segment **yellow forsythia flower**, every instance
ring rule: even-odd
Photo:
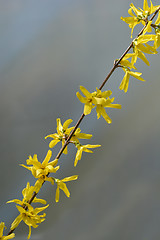
[[[78,91],[76,94],[78,98],[80,101],[81,102],[85,104],[84,107],[84,114],[86,115],[90,114],[92,109],[95,107],[94,104],[94,100],[93,93],[90,93],[85,87],[81,86],[80,87],[81,92],[86,96],[84,98]]]
[[[7,236],[3,236],[3,233],[5,226],[4,222],[1,222],[0,225],[0,240],[6,240],[11,239],[15,237],[15,235],[16,234],[12,233],[11,234]]]
[[[75,127],[72,127],[68,128],[68,127],[73,120],[71,119],[66,120],[62,126],[60,118],[58,118],[57,121],[57,133],[51,134],[45,137],[45,139],[49,137],[54,139],[49,143],[49,147],[52,148],[59,142],[62,141],[62,146],[63,146],[70,133],[74,128]],[[90,134],[81,133],[81,129],[79,128],[77,128],[70,141],[72,142],[77,141],[75,142],[79,142],[78,138],[83,139],[89,139],[93,136]],[[67,154],[67,146],[63,152],[63,153]]]
[[[110,100],[109,96],[113,93],[110,91],[106,91],[102,92],[101,90],[97,89],[96,88],[96,92],[93,93],[95,102],[96,109],[97,115],[97,119],[99,119],[102,115],[103,117],[109,125],[112,121],[108,115],[107,114],[105,110],[105,108],[114,108],[121,109],[121,105],[119,104],[112,104],[114,100],[114,98],[111,98]]]
[[[19,164],[22,166],[26,168],[31,171],[33,175],[35,178],[39,178],[45,181],[50,181],[53,185],[54,183],[53,178],[49,177],[48,176],[49,173],[56,173],[56,172],[59,168],[59,166],[55,167],[57,165],[58,161],[58,159],[56,159],[50,162],[49,161],[52,155],[52,151],[50,150],[48,150],[47,154],[43,162],[42,163],[38,161],[37,156],[37,154],[34,155],[33,158],[30,156],[29,155],[29,159],[26,160],[28,166],[29,165],[33,165],[32,167],[28,167],[22,164]]]
[[[19,224],[22,221],[24,221],[25,224],[29,226],[29,230],[28,239],[30,238],[31,234],[31,227],[37,228],[39,226],[36,224],[43,222],[45,219],[46,214],[39,215],[37,214],[44,210],[49,206],[49,204],[44,207],[39,208],[35,208],[35,210],[31,205],[27,204],[28,208],[26,211],[23,207],[19,206],[16,206],[18,210],[20,213],[17,217],[13,222],[11,226],[11,230],[15,229]]]
[[[124,17],[126,18],[121,17],[121,21],[122,20],[127,23],[132,30],[131,31],[131,37],[132,39],[133,30],[136,25],[140,23],[142,23],[144,26],[146,22],[145,22],[148,17],[149,16],[153,13],[158,9],[160,5],[156,6],[153,6],[153,4],[151,0],[151,5],[149,8],[147,1],[148,0],[144,0],[143,7],[143,9],[139,8],[138,10],[133,4],[130,4],[130,9],[128,11],[129,15],[131,15],[131,17]],[[151,26],[148,26],[148,27],[147,31],[150,32],[152,31]],[[134,11],[135,15],[133,13]]]
[[[137,49],[138,49],[148,54],[155,54],[157,53],[156,49],[148,44],[146,43],[150,41],[155,41],[155,35],[153,34],[149,34],[151,35],[142,35],[137,38],[133,41],[133,49],[136,53]]]
[[[151,46],[148,44],[146,43],[149,41],[156,41],[156,36],[152,34],[150,35],[142,35],[137,38],[133,41],[133,49],[134,53],[133,54],[131,63],[133,64],[136,63],[137,59],[138,58],[139,58],[143,61],[148,65],[150,65],[149,62],[145,56],[144,53],[151,54],[155,54],[157,53],[156,48],[155,46]]]
[[[106,91],[102,92],[101,90],[97,89],[92,93],[91,93],[86,89],[82,86],[80,86],[80,89],[85,96],[86,97],[80,96],[82,95],[78,92],[77,91],[77,96],[80,101],[85,104],[84,107],[84,114],[86,115],[90,114],[91,110],[95,107],[96,107],[97,117],[99,119],[101,115],[107,122],[107,123],[111,123],[111,120],[105,111],[106,106],[107,107],[112,108],[121,108],[121,105],[119,104],[112,104],[112,103],[114,100],[114,98],[110,99],[109,96],[113,93],[110,91]]]
[[[7,201],[7,203],[9,203],[13,202],[22,206],[25,206],[26,202],[27,204],[28,202],[31,198],[34,192],[37,192],[34,190],[36,190],[34,186],[30,186],[30,184],[28,181],[26,188],[25,187],[22,191],[23,199],[22,201],[18,199],[14,199],[14,200]],[[35,197],[32,202],[38,203],[37,202],[44,204],[46,204],[46,201],[42,199],[40,199],[36,197]]]
[[[76,144],[77,150],[78,148],[76,155],[74,163],[74,166],[76,166],[79,160],[81,160],[83,150],[85,152],[93,153],[94,152],[88,149],[89,148],[94,148],[102,146],[100,145],[92,145],[88,144],[86,145]]]
[[[60,189],[64,192],[67,197],[70,197],[70,193],[65,183],[66,182],[76,180],[78,177],[78,175],[72,175],[74,176],[67,177],[63,179],[59,180],[61,179],[55,179],[55,181],[57,184],[56,194],[55,199],[56,202],[59,202],[60,190]]]
[[[135,53],[127,53],[120,62],[121,65],[126,67],[136,69],[136,67],[134,65],[135,61],[136,62],[134,58],[135,58]],[[128,58],[132,58],[131,62],[128,62],[130,61],[126,59],[130,59]]]
[[[125,75],[119,87],[120,90],[124,90],[124,92],[127,92],[129,84],[129,81],[130,75],[136,78],[141,81],[145,81],[144,79],[140,77],[142,73],[137,72],[133,72],[126,68],[123,68],[124,72],[125,70]]]
[[[52,148],[59,142],[62,141],[62,146],[63,146],[65,142],[67,137],[73,129],[75,127],[72,127],[68,128],[68,127],[71,123],[74,120],[70,119],[66,120],[63,125],[64,126],[62,126],[60,118],[58,118],[57,121],[57,133],[51,134],[45,137],[45,139],[49,137],[54,139],[49,143],[49,147]],[[64,151],[62,152],[66,154],[67,154],[67,146]]]
[[[76,142],[76,143],[80,141],[77,139],[90,139],[92,136],[92,134],[81,133],[81,129],[79,128],[77,128],[71,139],[71,141]]]

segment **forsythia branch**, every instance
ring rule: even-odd
[[[56,174],[60,167],[57,162],[63,153],[68,154],[67,147],[70,143],[74,144],[77,151],[74,162],[75,168],[82,155],[83,152],[93,153],[90,149],[100,147],[100,145],[94,145],[88,144],[82,145],[78,139],[89,139],[93,136],[90,134],[82,133],[79,126],[85,116],[91,113],[92,109],[96,108],[97,116],[98,120],[102,116],[107,123],[111,124],[111,119],[106,112],[106,108],[121,108],[121,104],[114,104],[114,97],[110,98],[112,94],[111,90],[101,91],[104,86],[113,73],[118,68],[123,68],[125,75],[120,85],[120,90],[128,91],[129,81],[130,76],[134,77],[141,81],[145,81],[141,76],[142,73],[133,71],[137,68],[133,65],[137,63],[137,59],[141,59],[149,66],[149,62],[144,54],[144,53],[151,54],[157,54],[157,49],[160,45],[160,5],[154,6],[151,1],[151,5],[149,8],[147,0],[144,0],[143,9],[139,8],[138,9],[131,3],[128,12],[130,17],[120,18],[128,24],[131,29],[131,39],[132,37],[133,31],[136,25],[141,23],[144,26],[135,39],[134,38],[128,47],[121,56],[120,58],[115,60],[112,68],[100,86],[97,90],[91,93],[84,87],[80,85],[80,89],[84,96],[77,92],[77,97],[84,105],[84,110],[74,127],[69,127],[73,119],[66,120],[62,126],[60,118],[57,119],[57,133],[50,134],[44,138],[51,138],[51,140],[48,147],[52,148],[60,142],[62,142],[62,146],[55,159],[51,161],[52,154],[52,150],[48,150],[45,158],[42,163],[38,161],[37,155],[31,156],[26,160],[27,165],[21,164],[24,167],[30,171],[37,180],[34,186],[30,186],[29,181],[22,192],[23,200],[16,199],[8,201],[7,203],[15,202],[19,214],[13,222],[7,236],[3,236],[3,232],[5,225],[2,221],[0,224],[0,239],[7,240],[15,237],[14,231],[22,220],[29,226],[29,230],[28,239],[31,235],[31,227],[37,228],[39,223],[44,222],[46,213],[39,215],[38,214],[50,205],[38,208],[33,208],[30,203],[38,202],[42,204],[46,204],[45,200],[36,197],[43,184],[47,181],[51,182],[52,186],[55,182],[57,186],[55,197],[55,201],[58,203],[61,189],[67,197],[70,197],[70,193],[65,182],[76,180],[78,175],[69,176],[62,179],[58,179],[54,177],[48,176],[52,173]],[[158,16],[154,24],[152,21],[158,13]],[[153,28],[156,34],[151,34]],[[134,53],[128,53],[132,49]],[[152,41],[153,45],[147,44]],[[127,60],[131,58],[131,61]],[[149,20],[149,16],[151,16]]]

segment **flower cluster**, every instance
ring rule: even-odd
[[[39,223],[43,222],[45,219],[46,214],[44,212],[42,215],[38,215],[38,213],[39,213],[47,208],[50,205],[44,206],[46,207],[36,208],[35,209],[29,204],[28,203],[27,210],[20,206],[16,206],[18,210],[20,213],[17,217],[13,222],[11,226],[11,230],[14,230],[20,223],[23,220],[26,225],[28,225],[29,229],[28,239],[30,238],[31,234],[31,227],[37,228]]]
[[[29,181],[26,186],[27,187],[22,190],[23,199],[22,200],[16,199],[11,200],[6,203],[10,203],[14,202],[20,214],[17,217],[13,222],[11,226],[11,231],[15,229],[20,223],[22,220],[29,227],[29,231],[28,238],[30,238],[31,234],[31,227],[36,228],[37,228],[39,223],[43,222],[45,219],[46,214],[39,215],[37,214],[44,210],[50,205],[47,205],[43,207],[37,208],[33,208],[33,206],[31,206],[31,202],[36,203],[46,204],[47,203],[44,199],[40,199],[36,197],[37,194],[45,181],[50,181],[53,185],[55,181],[57,185],[55,200],[57,203],[59,200],[59,195],[60,189],[63,190],[67,197],[69,197],[70,193],[65,183],[69,181],[75,180],[79,177],[77,175],[68,177],[60,180],[56,178],[47,176],[51,173],[55,173],[58,171],[59,167],[60,166],[56,166],[58,162],[58,158],[52,161],[50,161],[52,155],[52,151],[50,150],[49,149],[45,158],[42,163],[38,161],[38,159],[36,153],[33,157],[33,159],[30,155],[29,157],[26,161],[26,162],[28,166],[21,164],[20,165],[31,171],[32,174],[37,180],[34,186],[30,186],[30,185]],[[9,239],[14,237],[14,234],[11,234],[6,238],[3,239]]]
[[[61,121],[59,117],[57,120],[57,133],[51,134],[46,136],[45,139],[49,138],[53,138],[53,140],[49,143],[49,147],[52,148],[59,142],[61,141],[63,146],[69,135],[74,128],[75,127],[72,127],[68,128],[70,124],[71,124],[73,120],[71,119],[66,120],[62,126]],[[93,136],[90,134],[81,133],[81,129],[79,128],[77,128],[71,139],[71,141],[75,141],[77,142],[79,141],[78,138],[81,139],[89,139]],[[65,154],[67,154],[67,145],[65,149],[63,152]]]
[[[52,151],[50,150],[48,150],[47,154],[43,162],[42,163],[38,161],[37,154],[34,155],[33,158],[30,156],[29,155],[29,159],[26,160],[28,166],[29,165],[33,165],[28,167],[22,164],[19,164],[22,166],[26,168],[32,172],[32,175],[40,180],[39,182],[49,181],[53,184],[54,184],[53,179],[50,177],[48,177],[49,172],[50,173],[56,173],[56,172],[59,168],[59,166],[56,166],[58,162],[58,159],[56,159],[50,162],[49,161],[52,155]]]
[[[120,85],[120,90],[125,90],[123,91],[127,92],[129,84],[129,79],[131,75],[141,81],[146,81],[141,77],[142,73],[132,71],[132,69],[137,69],[134,65],[137,61],[138,58],[145,62],[149,66],[149,62],[146,57],[145,54],[157,54],[157,49],[160,45],[160,13],[159,11],[158,16],[154,24],[152,20],[148,20],[148,17],[156,11],[160,9],[160,5],[156,6],[153,6],[153,4],[151,0],[151,5],[149,8],[147,1],[148,0],[144,0],[143,9],[139,8],[138,10],[132,3],[130,6],[130,8],[128,12],[131,16],[132,17],[124,17],[126,18],[121,17],[121,19],[127,23],[132,30],[131,33],[131,37],[132,39],[133,30],[136,25],[142,23],[144,26],[144,28],[141,35],[136,38],[132,41],[132,47],[133,53],[127,53],[124,57],[120,62],[118,66],[122,68],[124,70],[125,74],[125,75]],[[130,63],[127,59],[128,59],[131,58],[131,59]],[[152,30],[154,30],[154,34],[152,34]]]
[[[85,96],[84,98],[79,92],[77,92],[77,96],[79,100],[83,103],[84,103],[84,115],[86,115],[90,114],[92,109],[95,107],[96,107],[97,117],[99,119],[101,115],[106,121],[106,122],[110,124],[112,122],[110,118],[107,114],[105,110],[105,108],[121,108],[121,105],[119,104],[112,104],[114,100],[114,98],[109,98],[112,93],[110,90],[102,92],[102,91],[97,88],[95,89],[97,90],[91,93],[85,88],[82,86],[80,86],[80,89]]]
[[[151,5],[149,8],[147,0],[144,0],[143,7],[143,9],[139,8],[139,9],[136,8],[132,2],[130,5],[130,10],[129,8],[128,13],[132,16],[130,17],[124,17],[126,18],[121,17],[121,20],[125,21],[129,26],[132,30],[131,31],[131,37],[132,39],[133,30],[136,25],[142,23],[144,26],[148,20],[148,17],[152,14],[157,10],[159,9],[160,5],[156,6],[153,6],[153,4],[151,0]],[[150,32],[152,31],[150,27],[149,26],[148,32]]]
[[[82,154],[83,151],[92,153],[93,152],[87,149],[88,148],[94,148],[102,146],[100,145],[93,145],[87,144],[89,145],[84,145],[80,144],[79,139],[90,139],[92,136],[92,134],[90,134],[82,133],[80,128],[77,128],[73,134],[69,142],[67,143],[71,143],[74,144],[77,149],[78,149],[77,152],[74,163],[74,166],[76,166],[78,162],[81,158]],[[45,139],[48,138],[53,138],[49,144],[49,147],[52,148],[56,144],[61,141],[62,141],[62,147],[69,135],[74,128],[75,127],[72,127],[68,128],[70,123],[72,122],[72,119],[69,119],[64,122],[63,126],[62,127],[61,121],[58,117],[57,122],[57,133],[51,134],[46,136]],[[63,153],[67,154],[67,151],[63,152]],[[57,143],[57,138],[59,139]],[[65,140],[65,141],[63,140],[64,138]]]

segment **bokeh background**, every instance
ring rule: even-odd
[[[48,149],[48,142],[43,137],[56,131],[56,118],[60,117],[63,123],[67,118],[73,118],[74,125],[84,109],[75,94],[81,84],[91,91],[99,86],[112,66],[115,59],[119,58],[131,41],[130,36],[130,30],[126,24],[120,20],[120,16],[128,16],[129,0],[44,0],[0,0],[0,140],[0,154],[1,158],[0,173],[0,221],[5,221],[7,228],[17,215],[17,210],[14,204],[6,204],[6,201],[16,198],[21,198],[21,191],[29,180],[34,185],[34,180],[29,172],[18,165],[21,163],[25,164],[28,155],[38,154],[39,160],[43,160]],[[82,159],[76,168],[72,167],[76,150],[71,147],[68,155],[61,156],[61,168],[58,174],[60,178],[76,174],[80,175],[78,181],[67,183],[72,195],[70,199],[61,193],[60,202],[56,204],[54,200],[56,186],[46,184],[38,196],[46,199],[50,206],[46,211],[47,215],[45,222],[40,225],[38,229],[33,229],[31,239],[82,240],[122,240],[126,239],[135,240],[158,240],[160,236],[160,126],[160,111],[159,107],[160,97],[160,54],[149,56],[150,68],[139,60],[138,71],[143,72],[144,83],[132,78],[130,80],[129,90],[126,94],[118,89],[124,73],[119,69],[115,72],[104,88],[112,90],[115,97],[115,102],[122,104],[122,110],[109,109],[108,113],[113,122],[110,126],[102,119],[96,120],[96,114],[94,113],[85,118],[81,126],[82,132],[92,133],[94,139],[90,141],[85,140],[81,143],[101,144],[102,148],[94,149],[94,154],[84,154]],[[16,231],[16,239],[27,239],[28,228],[22,223]],[[142,7],[142,1],[134,0],[136,6]],[[58,151],[60,145],[53,151],[55,156]],[[158,0],[153,0],[154,4],[159,4]]]

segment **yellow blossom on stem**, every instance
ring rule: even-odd
[[[139,58],[143,61],[149,66],[150,65],[149,62],[145,56],[143,52],[150,54],[155,54],[157,53],[156,48],[155,46],[151,46],[148,44],[146,43],[149,41],[154,41],[156,40],[156,36],[152,34],[150,35],[142,35],[137,38],[133,41],[133,53],[129,54],[125,54],[129,57],[127,58],[132,57],[131,64],[131,66],[125,64],[125,62],[123,65],[123,60],[121,60],[121,64],[124,66],[132,68],[135,68],[133,67],[137,60],[137,58]]]
[[[156,36],[153,34],[149,34],[151,35],[142,35],[137,38],[133,41],[133,50],[136,54],[137,50],[139,50],[145,53],[150,54],[156,54],[157,52],[155,47],[154,46],[150,46],[150,45],[146,43],[150,41],[155,41]]]
[[[79,142],[78,138],[79,139],[90,139],[92,136],[92,134],[81,133],[81,129],[79,128],[77,128],[71,139],[71,143],[72,141],[75,142]]]
[[[107,114],[105,110],[105,108],[116,108],[121,109],[121,105],[119,104],[112,104],[114,100],[114,98],[111,98],[110,100],[109,96],[113,93],[110,91],[106,91],[102,92],[101,90],[97,89],[96,88],[96,92],[93,93],[95,102],[96,109],[97,115],[97,119],[98,119],[102,116],[109,125],[112,121],[108,115]]]
[[[27,187],[22,190],[23,199],[22,201],[18,199],[14,199],[14,200],[7,201],[7,203],[11,203],[13,202],[22,206],[25,206],[31,198],[34,192],[36,192],[35,186],[30,186],[30,185],[29,181],[26,186]],[[35,197],[32,202],[37,203],[47,204],[46,203],[46,201],[42,199],[40,199],[36,197]]]
[[[12,239],[16,236],[14,235],[16,234],[12,233],[7,236],[3,236],[3,232],[5,227],[6,229],[5,224],[6,223],[2,222],[0,224],[0,240],[5,240]]]
[[[135,57],[135,53],[127,53],[120,62],[121,65],[126,67],[136,69],[136,66],[135,68],[134,63],[137,61],[133,60]],[[128,58],[132,58],[131,62],[128,62],[130,61],[126,59],[130,59]]]
[[[63,179],[59,180],[61,179],[55,179],[56,184],[57,182],[57,187],[56,191],[55,200],[57,202],[59,202],[60,190],[60,189],[64,192],[67,197],[70,197],[70,193],[65,183],[66,182],[76,180],[78,177],[78,175],[72,175],[74,176],[67,177]]]
[[[48,138],[49,137],[54,139],[50,141],[49,147],[51,148],[55,146],[58,142],[62,141],[62,146],[63,146],[68,137],[70,133],[74,128],[74,127],[67,128],[72,121],[72,119],[69,119],[64,122],[63,126],[62,127],[61,121],[58,117],[57,122],[57,133],[53,134],[51,134],[45,137],[46,138]],[[81,139],[90,139],[92,136],[92,134],[90,134],[82,133],[80,128],[77,128],[72,137],[70,141],[71,142],[79,142],[78,138]],[[63,153],[67,154],[67,146],[63,152]]]
[[[151,0],[151,5],[149,8],[147,1],[148,0],[144,0],[143,7],[143,9],[139,8],[138,10],[133,4],[132,2],[130,5],[130,10],[129,8],[128,12],[131,17],[124,17],[126,18],[121,17],[121,21],[122,20],[127,23],[132,30],[131,31],[131,37],[132,39],[133,30],[136,25],[140,23],[142,23],[144,26],[146,23],[147,20],[148,22],[148,16],[149,16],[156,11],[159,7],[160,6],[153,6],[153,4]],[[147,31],[150,32],[152,31],[151,26],[148,26],[148,27]]]
[[[70,119],[66,120],[63,125],[64,126],[62,126],[60,118],[58,118],[57,121],[57,133],[51,134],[46,136],[45,139],[49,137],[54,139],[49,143],[49,147],[52,148],[59,142],[62,141],[62,146],[63,146],[68,136],[73,129],[75,127],[72,127],[68,128],[71,123],[74,120]],[[67,154],[67,146],[63,152],[65,154]]]
[[[85,104],[84,107],[84,114],[87,115],[91,113],[91,111],[94,107],[94,101],[93,94],[88,91],[85,87],[81,86],[80,85],[80,89],[85,96],[84,98],[78,91],[76,94],[78,98],[80,101],[81,102]]]
[[[77,92],[77,96],[81,102],[85,104],[84,107],[84,114],[87,115],[91,112],[92,108],[96,107],[97,117],[99,119],[101,115],[107,122],[107,123],[111,123],[111,120],[105,111],[106,106],[107,107],[114,108],[121,108],[121,105],[117,104],[112,104],[112,103],[114,100],[114,98],[110,99],[109,96],[113,93],[110,91],[111,90],[102,92],[102,91],[96,88],[96,91],[92,92],[94,93],[89,93],[88,90],[81,86],[80,87],[80,88],[82,92],[86,97],[81,96],[79,92]]]
[[[56,172],[59,168],[59,166],[56,166],[58,162],[58,159],[56,159],[50,162],[49,161],[52,155],[52,151],[50,150],[48,150],[47,154],[43,162],[42,163],[38,161],[37,154],[34,155],[33,158],[30,156],[29,155],[29,159],[26,160],[28,166],[29,165],[33,165],[32,167],[28,167],[22,164],[19,164],[22,166],[26,168],[31,171],[34,177],[37,178],[43,179],[43,181],[50,181],[53,185],[54,183],[53,178],[49,177],[48,176],[49,173],[56,173]]]
[[[131,39],[132,37],[133,31],[135,26],[140,23],[140,19],[136,16],[133,14],[132,9],[131,7],[128,11],[129,15],[131,15],[131,17],[121,17],[121,20],[127,23],[132,30],[131,31]]]
[[[119,87],[120,90],[124,90],[124,92],[127,92],[129,84],[129,81],[130,75],[136,78],[141,81],[146,81],[141,77],[140,77],[142,73],[138,72],[133,72],[131,71],[127,68],[123,67],[124,72],[125,70],[125,75]]]
[[[77,150],[78,148],[76,155],[74,163],[74,165],[75,167],[80,159],[81,161],[82,153],[83,152],[87,152],[92,153],[94,152],[88,149],[89,148],[96,148],[102,146],[100,145],[94,145],[88,144],[86,145],[76,144]]]
[[[20,213],[17,217],[13,222],[11,226],[11,230],[13,230],[19,225],[21,221],[24,221],[25,224],[29,226],[29,230],[28,239],[30,238],[31,234],[31,227],[37,228],[39,226],[36,224],[43,222],[45,219],[46,214],[39,215],[37,214],[44,210],[49,206],[49,204],[43,207],[37,208],[34,209],[29,203],[27,206],[28,207],[26,211],[22,206],[16,206],[18,210]]]

